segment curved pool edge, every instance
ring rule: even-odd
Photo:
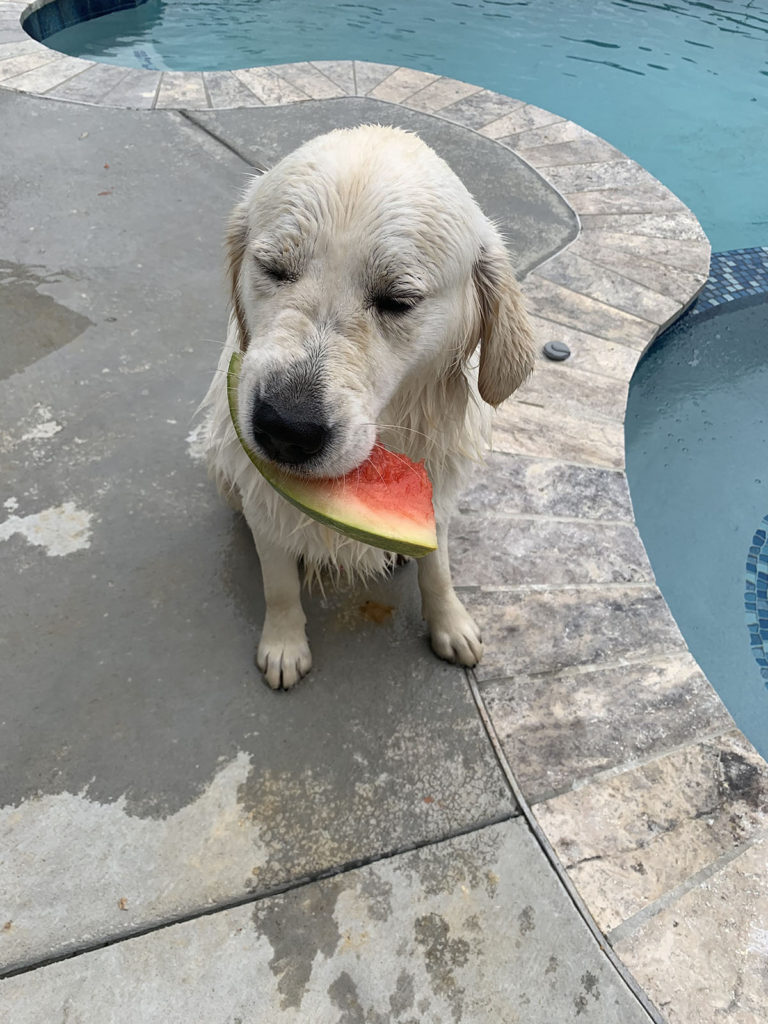
[[[755,911],[755,879],[766,899],[763,841],[768,766],[745,740],[691,657],[656,586],[634,523],[624,472],[623,421],[629,380],[640,356],[660,332],[690,305],[707,280],[710,247],[692,212],[648,173],[598,137],[554,114],[468,84],[406,68],[349,61],[305,63],[222,73],[141,72],[64,57],[29,39],[19,25],[19,39],[0,44],[0,87],[71,102],[142,109],[204,109],[285,104],[337,96],[371,96],[459,123],[516,152],[563,196],[581,220],[579,237],[528,275],[523,285],[541,341],[567,340],[574,355],[565,365],[540,361],[532,382],[499,413],[495,450],[485,482],[513,504],[504,511],[523,534],[530,524],[543,551],[542,570],[498,586],[468,584],[464,595],[488,633],[489,656],[476,675],[487,715],[534,815],[602,933],[657,1006],[673,1021],[705,1020],[717,1005],[726,1019],[750,950],[748,929]],[[470,494],[465,520],[494,519]],[[11,0],[3,8],[23,12],[30,5]]]
[[[567,363],[540,362],[532,382],[500,412],[498,450],[527,461],[528,506],[565,532],[591,518],[603,527],[556,552],[564,559],[588,562],[589,584],[561,572],[545,586],[523,585],[480,597],[484,629],[495,638],[534,646],[539,665],[526,666],[526,656],[478,668],[479,689],[495,732],[542,832],[609,945],[667,1020],[709,1020],[715,1006],[722,1018],[757,1022],[761,1015],[759,927],[768,895],[765,848],[768,802],[768,765],[739,729],[690,653],[655,581],[634,521],[624,468],[623,424],[630,379],[640,358],[658,336],[694,304],[708,279],[710,245],[690,209],[648,173],[598,138],[585,152],[583,129],[565,124],[549,131],[531,127],[501,139],[557,188],[581,219],[580,237],[531,273],[522,284],[542,341],[566,340],[574,355]],[[559,488],[570,477],[572,494],[541,497],[542,483]],[[622,500],[607,484],[621,480]]]

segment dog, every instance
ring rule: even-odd
[[[205,400],[204,447],[209,470],[223,496],[243,513],[253,536],[262,570],[266,612],[255,661],[271,688],[291,689],[310,669],[312,660],[305,632],[299,564],[310,581],[331,573],[352,581],[388,572],[395,556],[340,534],[306,516],[277,493],[252,464],[236,436],[228,406],[225,375],[233,351],[243,353],[238,389],[239,428],[251,449],[297,476],[339,477],[363,463],[377,441],[415,461],[423,460],[433,486],[438,549],[418,560],[418,581],[432,648],[439,657],[464,666],[477,665],[483,654],[481,632],[454,592],[448,558],[447,529],[456,500],[473,462],[482,461],[489,444],[492,410],[514,392],[533,370],[534,353],[531,329],[509,257],[499,233],[449,166],[415,134],[393,127],[365,125],[317,136],[250,181],[231,216],[227,238],[231,307],[226,343]]]

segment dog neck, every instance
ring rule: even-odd
[[[482,459],[489,443],[490,425],[490,411],[478,396],[476,381],[477,375],[476,366],[455,366],[449,367],[434,367],[413,376],[403,383],[379,417],[381,439],[387,446],[404,453],[414,461],[425,460],[429,471],[430,466],[444,468],[446,460],[457,458],[476,460]]]

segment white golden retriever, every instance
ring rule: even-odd
[[[366,460],[376,439],[416,461],[424,459],[434,490],[438,550],[418,560],[418,579],[433,650],[442,658],[470,667],[481,659],[483,648],[478,628],[454,592],[448,560],[447,526],[470,463],[482,458],[489,440],[490,412],[522,383],[533,367],[533,340],[510,262],[500,236],[448,165],[417,137],[400,129],[369,125],[316,137],[250,183],[231,217],[228,240],[232,309],[226,343],[206,399],[205,445],[208,464],[222,494],[245,514],[262,566],[266,612],[256,660],[271,688],[290,688],[310,670],[311,661],[300,594],[299,561],[311,579],[328,569],[349,579],[383,573],[392,566],[393,555],[343,536],[311,519],[276,493],[246,457],[231,423],[226,393],[226,370],[233,351],[244,353],[238,390],[241,432],[255,451],[295,474],[335,478]]]

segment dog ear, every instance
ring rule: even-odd
[[[244,352],[248,345],[248,332],[240,290],[240,273],[247,246],[248,229],[247,206],[246,202],[241,202],[233,210],[229,220],[226,239],[227,261],[227,272],[230,288],[232,311],[237,322],[240,348]]]
[[[478,328],[471,348],[480,343],[478,388],[484,401],[495,407],[511,395],[525,380],[533,370],[535,357],[532,331],[526,312],[521,292],[515,278],[510,259],[499,237],[483,247],[473,269],[473,279],[478,307]]]

